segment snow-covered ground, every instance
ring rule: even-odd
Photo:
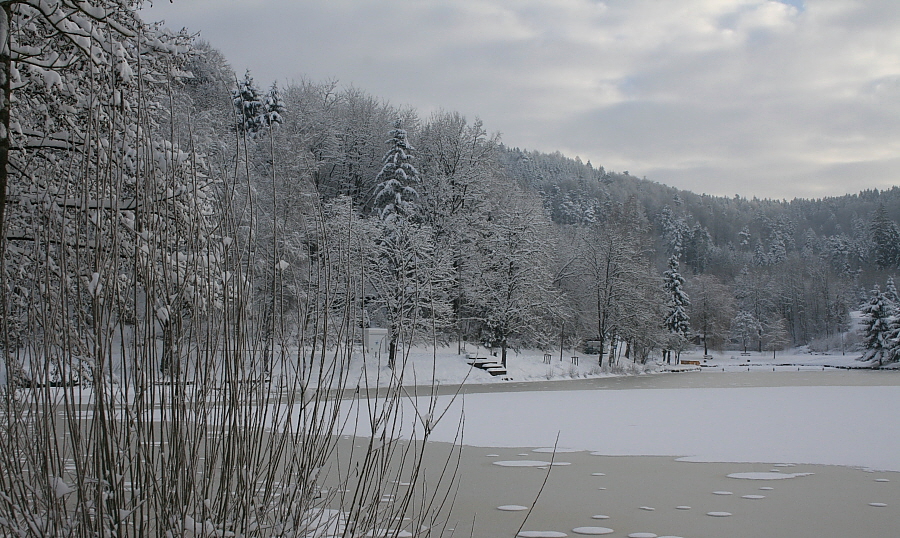
[[[654,362],[642,365],[622,357],[616,366],[610,369],[607,364],[608,357],[604,357],[604,367],[598,366],[598,355],[586,355],[575,350],[550,351],[548,364],[544,351],[534,350],[508,351],[507,375],[492,376],[487,371],[472,367],[465,361],[465,356],[488,358],[500,362],[499,352],[495,357],[487,348],[470,346],[460,355],[456,346],[439,348],[435,351],[422,347],[413,348],[408,354],[404,371],[404,382],[408,384],[427,384],[432,377],[440,384],[500,384],[510,381],[539,381],[596,378],[626,375],[661,373],[676,368]],[[751,352],[745,356],[738,351],[712,352],[710,358],[704,360],[702,350],[682,353],[682,360],[699,362],[703,371],[782,371],[844,369],[868,369],[870,365],[858,360],[859,352],[816,354],[800,348],[777,352],[773,358],[772,352]],[[383,384],[390,378],[383,356],[367,354],[365,362],[358,357],[351,365],[350,379],[360,379],[365,368],[368,380],[380,379]],[[572,361],[577,356],[577,365]],[[693,369],[686,365],[685,370]]]

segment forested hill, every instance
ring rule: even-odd
[[[835,262],[836,268],[846,271],[862,270],[868,279],[874,271],[896,269],[900,261],[900,252],[894,252],[893,243],[900,239],[894,224],[900,220],[900,187],[880,191],[876,189],[836,197],[784,200],[714,196],[682,190],[623,172],[616,172],[556,153],[549,154],[504,146],[500,159],[508,176],[517,180],[519,184],[540,194],[554,223],[565,225],[581,225],[597,221],[609,205],[633,199],[638,201],[654,227],[661,247],[674,240],[673,233],[688,237],[689,247],[706,251],[688,255],[699,256],[692,267],[699,272],[727,272],[727,254],[718,250],[755,253],[755,265],[766,265],[766,255],[777,255],[782,245],[787,253],[808,249]],[[872,243],[878,237],[882,244]]]
[[[259,89],[250,72],[237,75],[215,48],[180,33],[164,58],[176,63],[143,76],[151,86],[145,91],[128,77],[104,79],[103,129],[90,123],[86,106],[94,86],[87,72],[73,71],[67,85],[50,84],[55,78],[29,72],[11,112],[20,164],[10,165],[5,227],[6,339],[16,345],[34,338],[34,321],[63,294],[84,302],[99,288],[117,294],[115,322],[127,324],[138,319],[137,308],[152,308],[165,342],[164,364],[184,348],[199,312],[216,313],[224,295],[191,302],[201,288],[222,294],[237,282],[231,275],[239,268],[248,303],[242,313],[270,351],[278,339],[346,337],[321,331],[387,327],[393,359],[402,346],[425,341],[471,341],[507,347],[591,344],[601,358],[626,354],[639,361],[694,345],[778,350],[789,344],[831,347],[843,344],[851,313],[900,266],[900,189],[816,200],[781,201],[707,196],[680,190],[574,158],[512,148],[479,120],[451,110],[425,114],[333,81],[307,81]],[[59,274],[55,248],[96,243],[105,247],[74,257],[67,253],[70,287],[40,303],[32,290],[42,290],[41,274]],[[97,255],[110,255],[110,266],[125,263],[109,245],[122,243],[139,263],[149,263],[148,253],[158,255],[160,275],[151,294],[144,270],[103,268]],[[41,240],[33,234],[47,200],[56,200],[60,238]],[[111,209],[104,242],[93,236],[100,208]],[[64,141],[74,133],[96,133],[96,148]],[[200,276],[195,268],[177,266],[189,262],[220,264]],[[330,320],[325,330],[313,325],[313,310]],[[118,141],[149,136],[142,144]],[[122,151],[103,160],[91,155]],[[354,321],[336,315],[344,307]]]
[[[516,345],[543,345],[554,340],[561,319],[572,342],[598,338],[606,347],[622,340],[642,353],[673,346],[662,325],[671,302],[664,293],[672,259],[692,303],[685,308],[691,323],[681,338],[713,346],[747,345],[759,348],[824,341],[827,348],[849,325],[849,311],[865,303],[874,284],[882,284],[900,265],[900,188],[821,199],[788,201],[695,194],[570,157],[510,147],[486,126],[457,112],[440,111],[427,116],[333,81],[303,81],[267,91],[256,88],[249,73],[237,79],[218,52],[201,43],[183,88],[186,113],[198,118],[191,143],[225,163],[242,159],[223,150],[234,137],[234,110],[245,116],[278,93],[282,123],[247,140],[249,184],[261,219],[274,218],[286,231],[303,225],[296,211],[308,205],[312,193],[332,213],[347,205],[363,223],[384,222],[395,212],[429,230],[422,241],[453,257],[445,314],[438,321],[448,337]],[[390,300],[370,298],[370,324],[391,325]],[[406,160],[394,178],[385,178],[385,160],[391,147]],[[505,260],[507,269],[529,262],[528,274],[500,275]],[[501,287],[523,297],[503,302],[499,297]],[[598,269],[605,263],[619,271],[602,275]],[[307,248],[317,249],[315,239],[306,239]],[[442,307],[422,314],[435,315]]]

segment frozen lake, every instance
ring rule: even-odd
[[[720,537],[790,536],[795,537],[900,536],[900,415],[895,410],[900,397],[899,372],[840,371],[810,372],[707,372],[469,387],[462,401],[453,404],[432,439],[449,442],[461,412],[465,409],[465,433],[460,487],[452,526],[457,533],[476,536],[512,536],[535,506],[523,529],[538,537],[569,535]],[[535,505],[551,456],[558,465],[553,466],[543,492]],[[558,434],[559,448],[555,458],[551,452]]]
[[[473,386],[451,404],[445,395],[440,404],[450,407],[433,432],[432,440],[450,442],[455,438],[460,417],[465,416],[464,445],[492,447],[551,447],[558,441],[560,447],[609,455],[676,456],[694,461],[725,462],[797,463],[851,466],[900,472],[900,414],[892,411],[900,400],[900,371],[822,371],[816,372],[707,372],[543,382]]]

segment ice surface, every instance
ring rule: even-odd
[[[599,472],[594,472],[596,473],[592,473],[592,476],[605,476],[605,473]]]
[[[707,513],[708,516],[717,517],[728,517],[732,515],[731,513],[722,511],[713,511]]]
[[[568,536],[566,533],[555,531],[522,531],[517,534],[518,537],[525,538],[564,538]]]
[[[585,527],[578,527],[571,530],[575,533],[586,535],[604,535],[611,534],[615,532],[614,530],[606,527],[597,527],[587,526]]]
[[[641,532],[636,532],[628,535],[628,538],[657,538],[657,535],[653,533]]]
[[[523,511],[528,510],[528,507],[519,505],[503,505],[497,507],[497,510],[506,511]]]
[[[714,491],[713,494],[718,495],[732,495],[733,493],[729,491]]]
[[[551,465],[551,462],[547,461],[533,460],[504,460],[498,461],[491,462],[495,465],[506,467],[545,467]],[[570,465],[570,462],[553,462],[553,466],[561,466]]]
[[[559,433],[560,442],[573,449],[582,449],[598,455],[636,455],[683,456],[682,461],[705,462],[788,462],[847,466],[900,471],[900,420],[898,416],[871,413],[872,408],[889,408],[900,399],[900,386],[792,386],[788,387],[759,387],[501,392],[467,394],[465,400],[466,409],[490,409],[492,413],[466,413],[466,445],[487,447],[543,447]],[[456,403],[435,428],[431,440],[452,442],[457,435],[461,404]],[[593,417],[591,428],[585,428],[583,413],[565,410],[606,409],[613,411]],[[670,414],[657,412],[673,401],[679,402],[679,413]]]
[[[580,449],[558,447],[555,449],[551,447],[545,447],[543,448],[537,448],[532,450],[532,452],[539,453],[572,453],[584,451]]]
[[[746,472],[744,473],[734,473],[727,475],[729,478],[753,480],[775,480],[790,479],[798,477],[809,476],[814,473],[790,473],[768,472]]]
[[[763,495],[756,495],[750,494],[752,495],[745,495],[741,497],[744,499],[749,499],[754,500],[763,499],[766,497]]]
[[[647,506],[641,506],[640,508],[641,510],[650,511],[654,511],[655,509],[655,508]]]
[[[681,505],[683,506],[677,506],[676,509],[679,510],[689,510],[692,508],[689,506]]]
[[[604,520],[609,519],[609,516],[600,514],[592,516],[592,519]]]
[[[887,505],[886,503],[876,502],[867,503],[870,505],[868,506],[879,507],[886,507]]]
[[[882,482],[882,483],[886,482],[890,482],[890,480],[888,479],[882,478],[879,478],[875,479],[875,482]]]

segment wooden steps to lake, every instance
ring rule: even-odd
[[[471,366],[487,371],[491,376],[501,376],[507,374],[507,369],[494,359],[493,358],[473,356],[468,356],[465,362]]]

